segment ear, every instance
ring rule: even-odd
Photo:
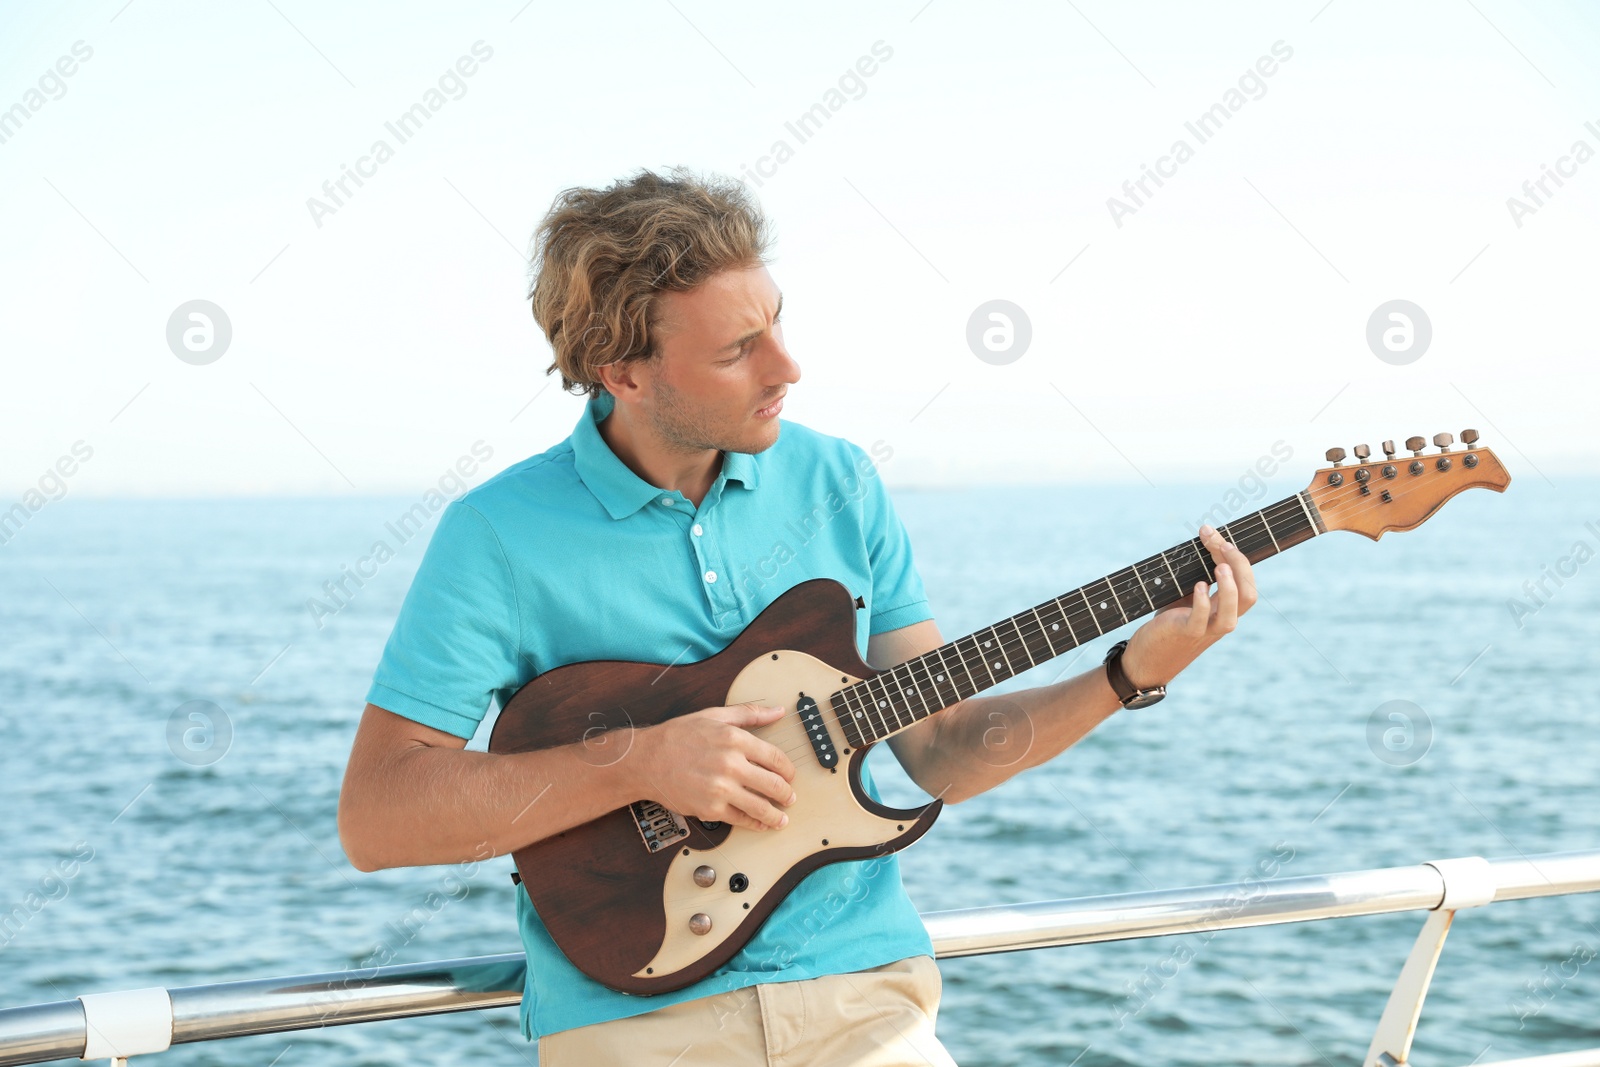
[[[649,372],[643,365],[644,361],[631,360],[602,365],[597,371],[601,384],[620,402],[637,397],[645,386],[644,378]]]

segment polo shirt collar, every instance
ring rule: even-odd
[[[600,434],[598,424],[613,411],[615,400],[608,392],[603,391],[588,400],[585,410],[571,436],[575,467],[580,479],[614,519],[626,518],[660,495],[664,491],[643,480],[618,458]],[[722,467],[711,491],[716,492],[721,482],[736,482],[746,489],[754,490],[759,482],[759,466],[753,454],[724,451]]]

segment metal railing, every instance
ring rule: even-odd
[[[922,916],[940,958],[1407,911],[1433,911],[1444,918],[1443,929],[1456,908],[1495,902],[1600,890],[1600,849],[1511,859],[1437,861],[1431,864],[936,912]],[[0,1066],[152,1052],[174,1044],[513,1005],[521,1001],[526,961],[521,952],[456,960],[120,993],[0,1010]],[[1421,985],[1400,996],[1413,965],[1409,960],[1379,1029],[1410,1012],[1412,1031],[1443,936],[1431,918],[1412,957],[1431,947]],[[1518,1062],[1545,1067],[1575,1067],[1600,1063],[1600,1050]],[[101,1032],[125,1023],[155,1031],[143,1047]],[[1402,1063],[1409,1050],[1409,1032],[1399,1053],[1375,1048],[1367,1063]],[[1471,894],[1458,887],[1471,881]],[[161,1016],[152,1027],[148,1014]]]

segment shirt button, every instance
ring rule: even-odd
[[[717,573],[713,570],[708,570],[704,576],[706,583],[714,583],[717,579]]]
[[[664,506],[670,507],[674,506],[674,499],[670,497],[662,497],[660,503]]]
[[[703,527],[698,522],[692,526],[692,534],[697,537],[703,535]]]

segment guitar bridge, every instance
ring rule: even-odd
[[[689,832],[686,819],[656,801],[638,801],[630,804],[630,810],[645,846],[653,853],[661,850],[688,836]]]

